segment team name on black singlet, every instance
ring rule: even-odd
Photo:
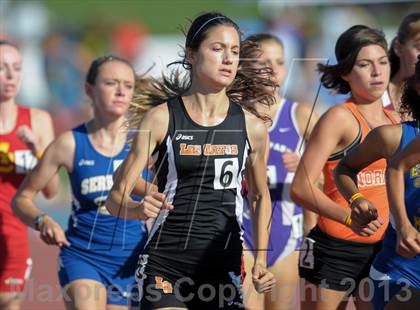
[[[197,124],[189,116],[180,97],[168,102],[169,117],[169,127],[165,139],[155,152],[157,159],[155,164],[159,191],[165,193],[167,201],[175,206],[167,215],[159,217],[145,252],[148,256],[148,266],[173,272],[177,265],[181,267],[194,269],[200,266],[223,266],[230,261],[240,262],[242,222],[242,206],[241,187],[246,161],[250,147],[247,137],[244,112],[240,106],[230,102],[227,115],[223,122],[215,126],[207,127]]]

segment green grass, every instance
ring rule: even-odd
[[[201,12],[212,10],[220,11],[225,14],[233,18],[244,17],[244,18],[259,15],[255,1],[245,0],[44,0],[43,2],[51,15],[51,20],[54,27],[77,27],[91,25],[94,23],[100,23],[106,25],[112,25],[124,21],[137,21],[143,23],[150,32],[155,33],[170,33],[179,32],[179,26],[188,24],[187,18],[193,18]]]

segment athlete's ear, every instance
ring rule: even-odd
[[[349,78],[348,76],[350,75],[348,74],[344,75],[339,76],[345,81],[348,82]]]
[[[195,64],[194,63],[195,57],[194,51],[190,48],[186,48],[186,53],[185,58],[187,62],[191,65]]]
[[[93,99],[93,88],[91,84],[87,83],[85,83],[85,92],[90,99]]]
[[[395,54],[399,57],[401,56],[401,50],[402,46],[398,39],[394,39],[391,44],[393,45],[391,47]]]

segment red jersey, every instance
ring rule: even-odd
[[[17,134],[18,127],[25,125],[31,128],[31,122],[30,109],[22,106],[17,106],[18,110],[16,123],[14,128],[11,132],[4,134],[0,134],[0,233],[1,243],[6,245],[6,251],[9,251],[0,255],[1,257],[10,255],[12,250],[20,252],[21,255],[28,256],[28,245],[27,226],[20,221],[13,213],[10,206],[11,201],[19,186],[28,172],[35,166],[37,160],[33,153],[28,148],[19,138]]]

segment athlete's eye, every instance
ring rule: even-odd
[[[356,65],[361,68],[365,68],[365,67],[369,66],[369,63],[367,62],[361,62]]]

